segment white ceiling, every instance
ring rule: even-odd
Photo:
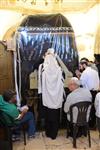
[[[100,0],[1,0],[0,3],[0,9],[8,9],[23,13],[23,14],[27,14],[42,13],[65,13],[82,12],[86,12],[95,5],[100,2]],[[32,3],[32,1],[37,3],[36,4]]]
[[[86,56],[88,54],[89,58],[92,55],[90,51],[94,49],[94,43],[96,31],[98,24],[100,24],[100,5],[100,0],[63,0],[63,2],[61,3],[62,0],[0,0],[0,20],[1,24],[0,31],[0,40],[5,40],[11,38],[12,33],[16,30],[19,22],[22,21],[25,16],[30,15],[38,14],[57,13],[62,13],[69,21],[73,27],[74,31],[75,31],[76,41],[79,50],[81,50],[82,57]],[[36,1],[36,5],[30,3],[33,1]],[[49,3],[47,4],[49,5],[45,5],[45,2]],[[22,1],[26,1],[25,3]],[[82,50],[87,49],[84,51]],[[57,3],[54,2],[57,1]],[[99,5],[95,5],[98,4],[99,4]],[[83,48],[82,46],[83,44]]]

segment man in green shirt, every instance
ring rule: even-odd
[[[11,90],[8,90],[4,92],[2,96],[0,96],[0,109],[3,113],[5,117],[6,121],[8,125],[17,124],[18,124],[19,129],[23,123],[27,122],[28,124],[28,137],[31,138],[29,137],[34,137],[35,133],[35,122],[34,117],[32,112],[29,112],[27,108],[24,108],[23,111],[19,112],[18,108],[17,110],[16,101],[16,92],[15,92]]]

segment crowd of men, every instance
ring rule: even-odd
[[[44,115],[45,121],[45,135],[51,139],[55,139],[57,136],[59,128],[60,116],[60,111],[62,107],[64,100],[64,78],[61,66],[57,59],[57,55],[54,54],[54,50],[55,49],[52,48],[48,49],[44,57],[44,60],[42,64],[40,64],[38,71],[38,94],[41,95],[41,100],[40,100],[42,104],[41,106],[45,111]],[[97,116],[97,121],[99,124],[100,116],[100,91],[99,93],[100,87],[100,65],[99,58],[96,62],[96,64],[92,62],[85,58],[84,58],[80,60],[79,66],[75,72],[75,76],[70,79],[68,86],[70,92],[71,93],[66,96],[66,100],[64,104],[64,111],[66,114],[66,118],[68,122],[70,122],[70,118],[69,111],[71,105],[77,103],[77,102],[88,101],[93,103],[90,114],[90,119],[89,124],[90,128],[95,129],[96,127],[96,118]],[[28,107],[25,107],[22,111],[17,109],[16,102],[16,93],[11,90],[8,90],[4,92],[4,93],[0,98],[0,109],[5,113],[9,115],[13,118],[14,121],[18,123],[18,130],[20,130],[20,127],[22,123],[27,121],[28,123],[28,137],[31,138],[35,137],[35,133],[36,129],[34,116],[33,116],[32,112],[28,111]],[[75,120],[77,115],[77,110],[74,114]],[[72,127],[70,124],[70,131],[72,131]],[[72,136],[72,133],[70,133],[70,136]]]

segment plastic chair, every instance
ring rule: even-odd
[[[90,116],[90,111],[92,103],[90,102],[85,101],[83,102],[79,102],[70,106],[70,112],[69,110],[70,116],[70,123],[73,124],[73,147],[76,148],[76,138],[79,126],[80,127],[85,127],[88,135],[89,147],[91,147],[91,143],[90,132],[88,123],[89,121],[89,116],[87,119],[87,114],[88,112]],[[74,111],[76,107],[77,109],[76,123],[75,121],[74,123]],[[67,138],[68,136],[68,127],[67,129]]]

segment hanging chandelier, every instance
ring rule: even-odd
[[[32,5],[36,5],[38,0],[31,0],[30,3]],[[56,4],[60,2],[61,3],[64,1],[62,0],[54,0],[55,5]],[[47,5],[49,4],[49,0],[43,0],[46,6]],[[21,1],[25,3],[29,1],[30,0],[18,0],[16,1]]]

